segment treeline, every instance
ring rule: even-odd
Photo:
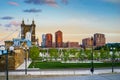
[[[115,61],[116,60],[119,60],[120,58],[120,51],[119,49],[120,47],[116,48],[115,46],[114,50],[110,50],[112,49],[108,47],[110,46],[105,46],[101,47],[98,49],[92,49],[94,50],[90,49],[78,49],[74,48],[70,49],[58,49],[54,48],[46,49],[40,48],[40,49],[35,46],[34,46],[30,48],[30,57],[32,60],[45,61],[59,61],[57,60],[63,61],[67,61],[76,60],[80,61],[87,60],[91,60],[92,58],[92,53],[93,55],[93,59],[99,61],[103,60],[102,61],[106,60],[111,61],[112,56],[114,56]],[[115,55],[112,55],[113,54]]]

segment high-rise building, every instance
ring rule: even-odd
[[[99,47],[100,46],[104,46],[106,42],[105,35],[100,33],[96,33],[95,35],[94,33],[94,46]]]
[[[90,38],[86,38],[82,40],[82,47],[85,48],[91,48],[93,44],[93,40]]]
[[[62,33],[59,29],[59,31],[55,32],[55,41],[56,47],[59,47],[57,48],[62,47],[63,47],[63,40]]]
[[[46,34],[43,34],[42,37],[42,43],[41,44],[42,48],[45,48],[46,42]]]
[[[31,25],[27,25],[23,22],[25,21],[22,21],[21,28],[21,39],[25,39],[25,38],[30,40],[32,43],[32,45],[35,45],[36,41],[35,36],[35,29],[36,25],[34,24],[34,20],[33,20]]]
[[[52,47],[52,34],[48,33],[47,35],[46,33],[45,40],[46,38],[45,43],[46,48]]]

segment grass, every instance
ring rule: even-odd
[[[79,68],[90,68],[91,67],[91,63],[68,63],[54,62],[35,62],[35,67],[34,65],[35,68],[46,69],[66,69]],[[94,63],[94,67],[97,68],[107,67],[111,67],[112,63]],[[114,63],[115,68],[116,67],[120,67],[120,63]],[[33,68],[33,63],[31,63],[29,67],[29,68]]]

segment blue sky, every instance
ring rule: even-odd
[[[106,35],[107,41],[108,42],[120,42],[120,39],[117,37],[120,37],[120,29],[119,31],[120,25],[120,0],[0,0],[0,6],[1,4],[0,11],[0,40],[4,39],[5,38],[6,40],[10,40],[18,35],[20,30],[20,24],[22,20],[23,19],[24,19],[26,24],[30,24],[33,19],[35,20],[36,26],[36,34],[40,41],[41,41],[41,35],[44,33],[52,33],[54,36],[54,34],[59,28],[64,34],[64,41],[76,41],[81,42],[83,38],[90,37],[95,33],[103,33]],[[4,37],[8,36],[11,32],[12,34],[15,30],[16,31],[15,34],[14,34],[7,38]],[[4,32],[4,36],[3,34]]]

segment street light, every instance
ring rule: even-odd
[[[115,48],[111,47],[112,53],[112,74],[114,71],[114,52]]]
[[[91,37],[91,48],[92,46],[91,56],[92,60],[91,61],[91,69],[90,70],[93,75],[94,70],[93,57],[93,37]]]
[[[8,50],[6,50],[4,46],[1,46],[0,49],[2,53],[2,55],[6,55],[6,68],[5,66],[6,70],[6,80],[8,80]]]
[[[27,51],[29,50],[29,46],[28,48],[26,44],[24,48],[23,46],[23,48],[25,52],[25,59],[24,57],[25,61],[25,75],[27,75]]]

